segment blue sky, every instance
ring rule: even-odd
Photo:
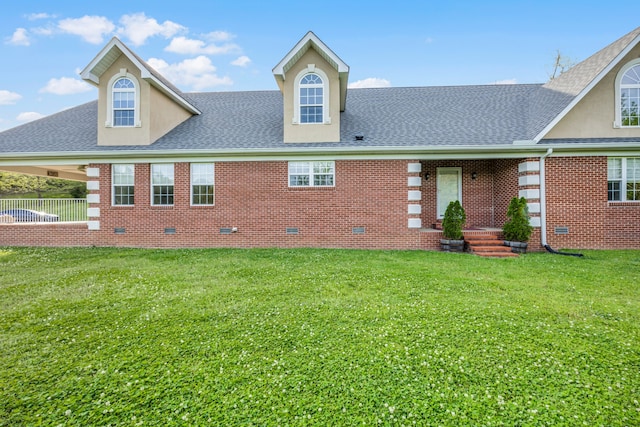
[[[278,89],[270,71],[307,31],[311,30],[351,67],[350,86],[414,86],[544,82],[549,78],[556,50],[577,63],[640,25],[636,11],[601,1],[427,1],[366,2],[325,0],[321,2],[261,1],[198,1],[162,2],[157,1],[97,2],[31,0],[4,3],[0,23],[0,131],[95,99],[98,91],[78,78],[78,74],[95,56],[114,34],[183,91],[245,91]]]

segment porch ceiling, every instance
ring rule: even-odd
[[[19,173],[46,177],[51,178],[58,178],[70,180],[87,182],[87,179],[83,165],[57,165],[53,166],[43,165],[38,166],[0,166],[0,171]]]

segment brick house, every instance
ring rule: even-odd
[[[0,224],[0,245],[163,247],[320,247],[410,249],[437,249],[441,234],[436,225],[449,201],[459,199],[467,212],[468,234],[480,229],[500,232],[511,197],[526,196],[535,230],[529,247],[539,250],[546,244],[561,248],[640,248],[640,33],[639,27],[546,84],[522,84],[446,87],[347,89],[349,66],[310,31],[272,69],[279,90],[247,92],[183,93],[161,76],[118,39],[112,39],[80,74],[100,91],[97,100],[0,133],[0,169],[46,175],[52,169],[60,177],[87,181],[88,223],[28,224]]]

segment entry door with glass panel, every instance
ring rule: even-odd
[[[462,179],[462,172],[461,168],[437,168],[437,209],[438,219],[443,218],[446,208],[451,201],[459,200],[462,204],[462,193],[461,189]]]

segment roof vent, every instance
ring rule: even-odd
[[[363,141],[364,139],[364,135],[361,133],[356,133],[355,136],[355,140],[358,141]]]

